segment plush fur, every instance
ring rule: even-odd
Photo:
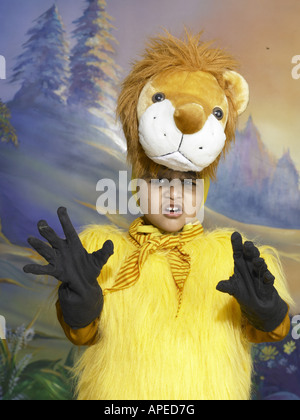
[[[213,76],[223,90],[228,102],[228,119],[225,131],[227,139],[223,154],[225,153],[234,136],[237,118],[242,102],[246,100],[247,92],[239,96],[236,101],[237,90],[246,90],[241,81],[233,83],[235,73],[231,71],[237,68],[237,62],[226,51],[211,47],[212,43],[200,41],[202,33],[193,36],[187,32],[184,40],[178,39],[168,33],[164,36],[151,39],[142,59],[134,64],[132,70],[123,83],[121,92],[118,99],[117,114],[121,120],[128,147],[128,161],[133,167],[136,176],[141,177],[145,171],[151,172],[154,178],[160,166],[148,158],[139,142],[137,106],[141,92],[147,83],[162,73],[167,72],[192,72],[199,71],[206,72]],[[207,177],[214,178],[221,154],[210,166],[199,173],[199,177]]]
[[[78,382],[78,399],[83,400],[118,400],[155,399],[159,400],[222,399],[249,399],[251,394],[251,367],[250,344],[244,333],[243,322],[239,306],[235,299],[216,290],[216,285],[220,280],[228,279],[233,272],[233,260],[230,240],[231,232],[224,230],[216,230],[210,233],[204,233],[203,237],[186,245],[186,250],[190,253],[192,260],[192,269],[185,285],[180,314],[176,317],[178,301],[176,288],[171,274],[166,252],[159,252],[150,256],[146,262],[139,280],[134,287],[105,296],[104,307],[99,326],[99,341],[85,351],[77,366]],[[115,246],[115,253],[104,267],[98,282],[103,289],[111,287],[124,260],[135,248],[128,239],[128,234],[112,227],[92,226],[85,230],[81,236],[82,243],[89,252],[99,249],[107,239],[111,239]],[[288,304],[291,300],[277,256],[272,249],[263,246],[260,250],[276,280],[276,286],[281,296]]]

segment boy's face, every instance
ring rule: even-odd
[[[140,207],[144,215],[146,222],[152,224],[162,230],[170,233],[181,231],[185,224],[197,221],[197,215],[203,203],[204,190],[203,187],[203,180],[197,179],[194,173],[185,173],[169,170],[159,172],[157,180],[146,177],[138,183],[139,189]]]

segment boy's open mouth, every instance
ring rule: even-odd
[[[177,217],[181,216],[183,212],[182,210],[182,206],[174,204],[170,204],[163,209],[163,214],[166,216],[173,217]]]

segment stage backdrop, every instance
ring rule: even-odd
[[[95,210],[99,194],[96,190],[97,181],[104,178],[112,179],[124,191],[127,182],[119,179],[119,171],[128,171],[128,184],[131,175],[126,163],[126,145],[114,114],[120,82],[129,70],[131,62],[139,57],[147,38],[167,30],[178,37],[184,34],[184,26],[194,32],[203,31],[203,40],[215,40],[215,45],[227,49],[242,63],[239,70],[249,82],[251,98],[249,108],[240,120],[235,145],[219,166],[217,183],[212,184],[205,210],[204,227],[230,227],[243,232],[249,238],[278,248],[298,312],[300,307],[300,203],[299,180],[300,158],[299,134],[300,130],[299,106],[300,90],[300,4],[298,0],[150,0],[56,0],[0,0],[0,236],[0,314],[6,318],[9,352],[18,355],[19,366],[9,366],[1,359],[1,368],[7,371],[6,383],[0,373],[0,398],[71,398],[72,392],[66,385],[69,366],[73,363],[74,351],[63,335],[56,320],[54,308],[56,282],[50,278],[25,275],[21,269],[27,262],[39,260],[37,254],[27,246],[27,236],[37,235],[36,222],[45,218],[53,228],[62,233],[56,215],[58,206],[66,206],[77,230],[89,223],[113,223],[126,228],[135,216],[129,215],[101,215]],[[293,354],[293,345],[288,351]]]

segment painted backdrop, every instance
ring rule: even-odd
[[[100,215],[95,208],[99,194],[96,190],[97,181],[104,178],[113,179],[123,192],[126,185],[119,180],[119,171],[130,171],[126,164],[126,145],[114,112],[120,82],[129,70],[130,64],[142,52],[147,38],[166,29],[177,36],[182,36],[185,26],[195,32],[204,31],[203,40],[214,39],[217,45],[230,51],[241,63],[240,71],[249,82],[251,97],[249,108],[240,121],[235,145],[219,166],[217,182],[211,186],[205,212],[205,228],[231,227],[245,233],[249,238],[278,248],[296,304],[295,313],[300,310],[300,202],[299,181],[300,159],[299,132],[300,64],[300,4],[298,0],[170,0],[55,0],[1,0],[0,7],[0,285],[0,315],[5,315],[10,355],[14,353],[19,361],[17,367],[0,358],[0,399],[27,398],[70,399],[73,391],[67,387],[68,368],[72,365],[75,351],[64,337],[56,320],[54,308],[56,282],[50,278],[25,275],[21,268],[30,260],[38,261],[38,255],[27,246],[26,237],[37,234],[36,222],[45,218],[53,228],[62,234],[56,215],[58,206],[66,206],[77,230],[89,223],[113,223],[126,228],[135,216],[125,215]],[[284,348],[266,347],[257,349],[257,357],[267,370],[279,366],[289,376],[290,392],[300,397],[297,344],[290,336]]]

